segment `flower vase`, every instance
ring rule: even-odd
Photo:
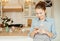
[[[6,26],[6,32],[9,32],[9,28],[10,27]]]

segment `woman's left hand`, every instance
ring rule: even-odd
[[[38,33],[42,34],[46,34],[50,37],[54,36],[53,35],[51,32],[44,30],[40,29],[36,31],[38,31]]]

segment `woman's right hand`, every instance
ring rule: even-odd
[[[39,32],[38,31],[37,32],[38,28],[34,28],[34,29],[30,35],[32,37],[34,37],[35,34]]]

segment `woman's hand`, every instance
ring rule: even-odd
[[[40,29],[36,31],[41,34],[46,34],[50,37],[54,36],[53,35],[52,33],[45,30]]]
[[[47,31],[46,34],[51,38],[53,35],[53,33]]]
[[[36,34],[37,33],[42,33],[40,34],[46,33],[48,32],[44,30],[39,28],[34,28],[33,32]]]
[[[38,31],[37,32],[38,28],[33,28],[35,29],[31,32],[30,36],[33,37],[34,37],[35,34],[39,32]]]

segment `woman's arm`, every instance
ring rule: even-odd
[[[34,31],[29,34],[31,35],[29,36],[34,37],[34,35],[38,32]]]

